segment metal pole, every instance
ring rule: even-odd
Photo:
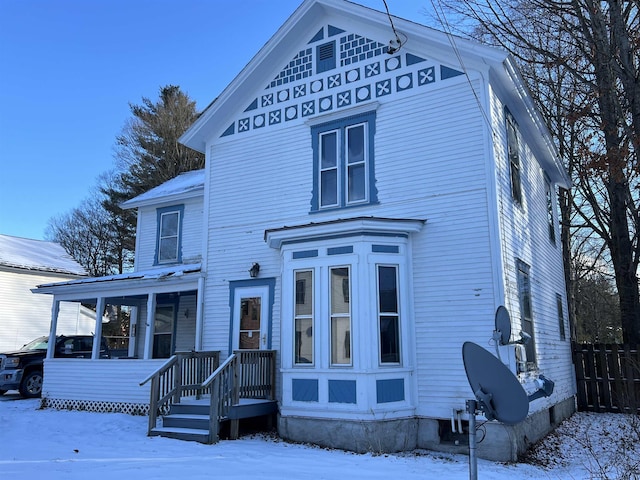
[[[477,406],[476,400],[466,400],[467,413],[469,414],[469,480],[477,480],[477,469],[476,446],[476,418],[475,418]]]

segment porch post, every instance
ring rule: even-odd
[[[102,330],[102,320],[105,307],[105,298],[100,296],[97,300],[96,309],[96,322],[93,345],[91,359],[99,359],[100,357],[101,344]]]
[[[203,318],[204,277],[200,277],[198,281],[197,295],[196,318],[195,346],[195,351],[201,351],[202,349]]]
[[[148,359],[152,358],[153,352],[153,343],[155,323],[156,297],[156,293],[151,293],[148,295],[147,306],[147,310],[145,334],[145,345],[143,358]]]
[[[54,295],[51,312],[51,319],[49,337],[46,358],[50,359],[54,357],[55,349],[57,326],[58,317],[60,306],[60,302]]]
[[[128,357],[134,357],[136,354],[136,339],[138,331],[139,308],[136,306],[132,306],[130,312],[129,342],[128,351]]]

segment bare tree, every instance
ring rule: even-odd
[[[50,219],[45,234],[46,239],[59,243],[65,250],[69,254],[84,267],[91,276],[101,276],[119,273],[111,261],[112,254],[111,250],[112,240],[110,218],[102,207],[100,199],[95,197],[85,201],[78,207],[65,214]]]
[[[640,294],[638,282],[638,265],[640,258],[640,161],[638,151],[640,144],[640,2],[636,0],[623,2],[612,0],[598,2],[594,0],[452,0],[446,3],[457,14],[473,20],[477,26],[474,35],[505,48],[519,61],[537,103],[546,116],[574,181],[574,188],[561,196],[565,258],[571,253],[570,240],[577,230],[587,230],[595,233],[604,247],[613,272],[625,342],[640,344]]]

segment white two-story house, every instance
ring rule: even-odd
[[[514,340],[523,332],[532,339],[525,345],[500,346],[500,356],[528,392],[540,374],[556,382],[553,395],[530,403],[528,419],[514,427],[489,422],[479,452],[484,457],[510,460],[574,410],[574,387],[556,199],[557,187],[568,187],[569,179],[513,61],[504,52],[396,18],[344,0],[306,0],[180,139],[182,143],[207,155],[205,170],[186,174],[123,205],[139,209],[136,272],[118,277],[42,286],[39,290],[61,300],[79,299],[90,291],[98,307],[116,301],[132,305],[131,360],[94,362],[93,368],[115,381],[125,369],[142,379],[173,353],[183,350],[220,352],[220,360],[234,358],[234,352],[265,350],[273,353],[279,434],[284,438],[359,451],[394,451],[419,447],[451,450],[464,449],[465,401],[473,397],[462,362],[461,345],[468,340],[492,350],[495,310],[504,305],[510,313]],[[103,405],[140,405],[150,391],[134,382],[108,391],[97,386],[91,391],[52,380],[44,382],[46,402],[54,406],[83,401]],[[88,366],[49,359],[50,377],[62,379],[65,368],[90,376]]]

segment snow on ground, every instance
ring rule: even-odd
[[[127,479],[254,479],[266,480],[331,479],[366,480],[469,479],[468,457],[420,450],[401,454],[387,455],[357,454],[289,443],[264,435],[246,436],[234,441],[224,440],[213,446],[162,438],[146,436],[147,418],[122,414],[40,409],[40,401],[36,399],[23,400],[13,391],[0,397],[0,478],[40,479],[44,480]],[[528,455],[530,463],[504,464],[478,460],[478,478],[485,480],[620,478],[614,475],[597,477],[594,473],[594,453],[603,465],[614,462],[619,465],[640,460],[638,421],[632,430],[634,417],[611,414],[580,414],[574,416]],[[590,438],[591,453],[582,444],[586,438]],[[622,437],[630,438],[635,433],[635,443],[620,441]]]

